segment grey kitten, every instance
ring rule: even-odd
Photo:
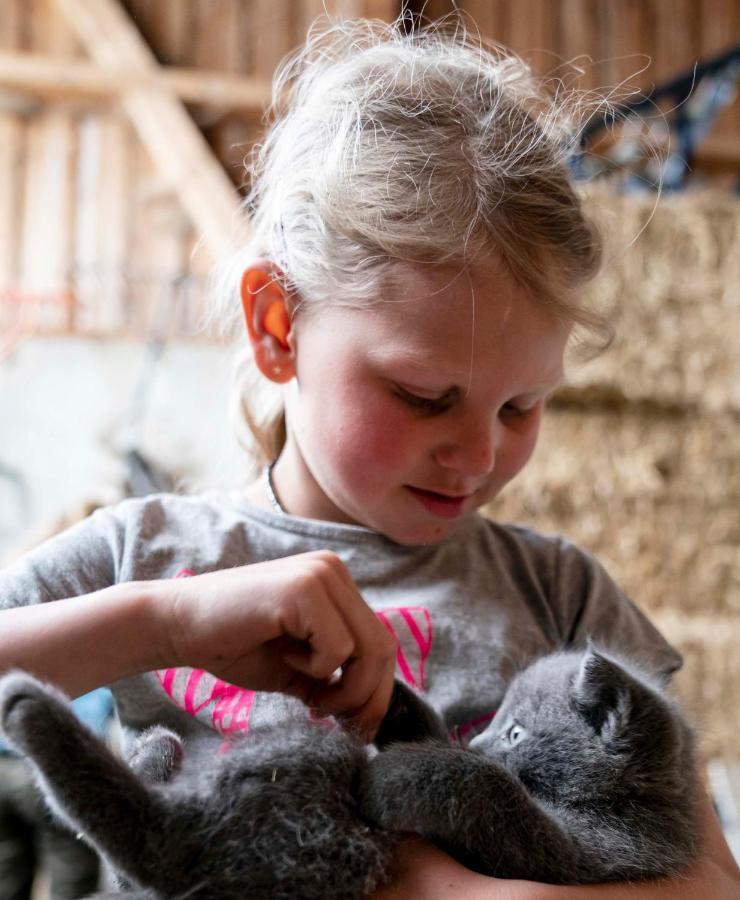
[[[184,745],[168,730],[155,727],[140,738],[126,768],[74,718],[60,693],[21,673],[0,680],[0,725],[10,740],[34,762],[49,803],[74,830],[84,832],[139,897],[166,900],[177,898],[348,898],[365,896],[385,881],[396,842],[402,831],[415,831],[429,837],[463,863],[485,874],[565,884],[674,874],[696,855],[696,795],[692,735],[671,700],[644,673],[593,650],[558,653],[534,663],[513,681],[492,724],[465,750],[448,746],[442,721],[418,696],[399,683],[375,742],[385,750],[369,761],[365,749],[343,731],[306,722],[284,723],[249,735],[224,754],[216,752],[221,738],[207,736]]]
[[[306,721],[293,721],[269,728],[251,730],[248,738],[237,740],[224,752],[225,743],[218,733],[205,734],[184,743],[170,730],[156,726],[143,733],[135,743],[127,764],[115,757],[108,747],[74,717],[63,694],[23,673],[10,673],[0,680],[0,725],[10,743],[32,761],[48,805],[73,831],[80,832],[102,855],[121,890],[114,895],[154,900],[234,900],[245,897],[257,900],[325,900],[366,896],[385,880],[397,836],[362,819],[355,799],[356,783],[367,758],[366,748],[340,729]]]
[[[552,654],[537,661],[512,680],[499,711],[485,731],[472,740],[468,750],[436,746],[432,743],[394,745],[370,762],[362,778],[361,805],[364,814],[387,829],[420,832],[469,867],[487,875],[568,884],[634,879],[679,873],[695,856],[698,849],[697,790],[693,735],[677,707],[656,681],[628,662],[591,649]]]

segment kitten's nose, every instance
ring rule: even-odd
[[[485,730],[470,740],[467,748],[481,751],[485,749],[485,745],[490,741],[490,737]]]

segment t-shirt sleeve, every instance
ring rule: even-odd
[[[552,588],[554,605],[561,619],[561,628],[567,645],[582,646],[590,637],[598,644],[635,660],[657,675],[669,676],[682,666],[682,657],[665,639],[640,609],[624,594],[594,557],[561,538],[558,542],[558,550]]]
[[[116,507],[97,510],[90,516],[41,544],[0,570],[0,610],[78,596],[99,590],[117,582],[125,540],[125,521]]]

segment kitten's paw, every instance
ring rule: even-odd
[[[398,828],[398,803],[404,794],[399,788],[397,776],[398,771],[393,747],[372,759],[361,774],[358,793],[358,801],[361,813],[366,819],[374,824],[387,828]]]
[[[22,741],[24,734],[41,717],[45,717],[49,706],[60,700],[67,701],[63,696],[48,686],[43,684],[31,675],[21,671],[14,671],[0,678],[0,729],[13,742]]]
[[[128,756],[128,763],[132,770],[146,780],[153,783],[162,783],[167,781],[180,770],[183,753],[182,742],[178,735],[163,726],[153,726],[141,734],[134,743]]]

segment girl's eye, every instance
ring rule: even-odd
[[[422,412],[430,414],[437,414],[445,411],[453,405],[456,395],[454,389],[448,391],[439,397],[435,398],[428,398],[417,395],[398,387],[397,390],[397,395],[404,403],[413,408]]]
[[[517,419],[522,419],[526,418],[536,410],[537,405],[530,407],[520,407],[512,403],[505,403],[501,411],[502,416]]]

